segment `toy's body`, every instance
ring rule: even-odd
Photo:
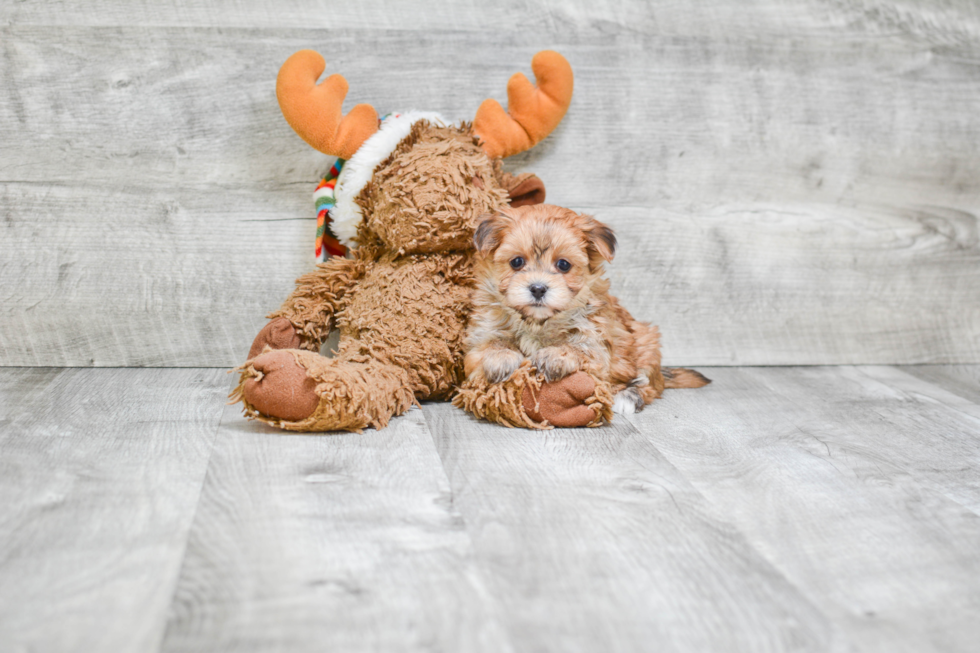
[[[299,134],[321,151],[348,158],[336,187],[335,234],[353,248],[351,258],[334,257],[297,281],[297,288],[257,337],[234,395],[242,400],[247,415],[285,429],[303,431],[352,430],[383,425],[421,399],[448,400],[463,380],[463,342],[472,284],[473,230],[480,217],[506,206],[543,202],[545,189],[533,175],[511,176],[500,171],[499,158],[529,148],[557,125],[571,98],[571,69],[557,53],[540,53],[532,65],[542,88],[535,88],[520,74],[509,85],[512,119],[493,101],[484,102],[473,125],[448,125],[432,113],[388,117],[379,128],[373,108],[359,104],[346,117],[339,114],[346,83],[337,75],[314,87],[324,60],[305,50],[283,65],[277,89],[284,114]],[[539,400],[540,381],[527,371],[498,388],[469,388],[472,397],[487,397],[466,408],[478,415],[513,425],[544,426],[549,418],[567,414],[569,408],[579,409],[568,425],[598,424],[608,413],[608,397],[595,398],[595,381],[580,373],[545,391],[562,400],[542,407]],[[316,353],[333,327],[340,330],[340,348],[332,360]]]
[[[245,394],[249,414],[286,429],[308,431],[386,426],[390,417],[408,410],[415,399],[448,399],[460,380],[461,337],[465,327],[470,263],[462,254],[411,255],[396,258],[385,254],[376,260],[361,247],[353,260],[338,259],[338,264],[330,262],[300,280],[300,288],[276,314],[294,324],[319,331],[329,323],[303,322],[313,302],[330,309],[318,311],[317,320],[331,320],[340,330],[340,346],[334,358],[324,358],[313,350],[285,349],[260,355],[248,363],[245,369],[263,374],[265,386],[278,386],[276,377],[295,373],[296,364],[312,382],[303,387],[304,378],[299,385],[304,392],[289,391],[287,400],[262,394],[262,385],[256,382],[253,395]],[[395,304],[390,297],[426,297],[426,303]],[[339,279],[347,286],[336,301],[328,301]],[[302,341],[301,346],[318,349],[320,339]],[[391,338],[392,333],[408,335],[405,340]],[[258,374],[248,376],[248,383]]]

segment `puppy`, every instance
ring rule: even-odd
[[[527,358],[546,381],[553,382],[581,369],[608,383],[615,397],[614,412],[633,413],[660,396],[665,388],[695,388],[711,382],[696,371],[679,368],[662,370],[658,327],[637,321],[609,293],[609,281],[603,278],[604,262],[613,260],[617,239],[610,228],[589,216],[556,206],[540,204],[505,210],[485,217],[475,229],[474,243],[477,251],[476,286],[466,340],[465,371],[469,378],[482,374],[491,384],[506,381]]]

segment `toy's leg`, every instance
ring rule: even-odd
[[[463,382],[452,402],[477,417],[512,427],[536,428],[597,426],[611,419],[612,395],[607,385],[586,372],[577,372],[552,383],[547,383],[534,374],[530,363],[526,363],[505,382],[490,384],[481,375]]]
[[[391,417],[406,412],[415,401],[408,375],[403,369],[374,360],[354,361],[342,358],[328,359],[309,351],[291,349],[266,352],[242,365],[239,385],[232,394],[233,399],[242,401],[246,415],[282,429],[307,432],[341,430],[357,431],[367,427],[381,428],[387,424]]]

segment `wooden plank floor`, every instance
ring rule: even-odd
[[[644,412],[597,430],[515,431],[476,422],[448,404],[426,404],[378,431],[320,436],[285,434],[245,420],[223,401],[231,380],[220,370],[0,368],[0,650],[5,651],[751,651],[976,651],[980,628],[980,365],[914,367],[716,368],[703,370],[716,382],[701,391],[674,391]]]

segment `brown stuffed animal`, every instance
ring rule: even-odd
[[[543,202],[545,193],[542,183],[531,174],[512,176],[502,172],[499,159],[531,148],[558,125],[570,102],[573,84],[571,67],[557,52],[539,52],[531,62],[538,86],[516,73],[508,83],[509,113],[493,100],[483,102],[472,124],[451,125],[435,114],[417,113],[390,116],[380,123],[373,107],[358,104],[345,116],[340,112],[348,83],[336,74],[315,85],[326,64],[319,54],[308,50],[293,54],[280,69],[276,92],[285,118],[300,136],[319,151],[345,159],[335,189],[336,204],[330,212],[334,235],[351,248],[350,257],[334,256],[297,281],[297,287],[255,339],[232,398],[242,401],[246,415],[284,429],[299,431],[355,430],[382,426],[420,400],[449,400],[463,381],[463,342],[472,283],[473,229],[481,216],[504,207]],[[610,416],[611,400],[591,376],[580,372],[553,384],[544,384],[531,368],[524,368],[503,384],[463,387],[456,402],[477,415],[508,425],[535,427],[596,425]],[[334,358],[321,357],[317,352],[332,328],[340,329],[340,346]]]

